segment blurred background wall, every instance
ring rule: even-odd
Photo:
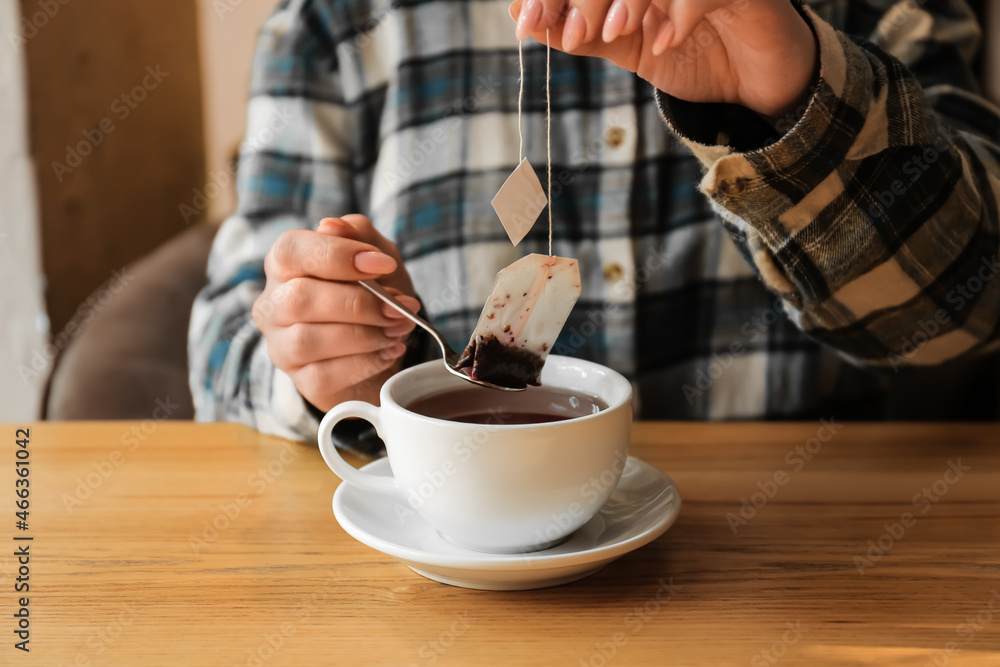
[[[21,418],[38,413],[41,396],[39,391],[44,373],[32,376],[30,368],[18,369],[25,361],[30,361],[34,350],[42,355],[48,326],[42,295],[43,290],[34,176],[28,143],[27,87],[24,69],[24,51],[20,44],[6,41],[0,46],[0,165],[0,286],[0,368],[4,371],[0,376],[0,421]],[[0,4],[0,35],[16,34],[20,18],[17,3],[3,0]]]
[[[61,332],[77,313],[86,318],[86,297],[109,281],[131,261],[153,249],[186,226],[176,209],[203,182],[205,170],[201,105],[202,97],[196,10],[193,0],[183,0],[166,3],[105,0],[98,2],[29,0],[21,3],[23,15],[36,29],[25,45],[31,115],[31,141],[39,192],[43,266],[47,280],[45,296],[53,334]]]
[[[212,0],[198,0],[199,35],[202,60],[203,114],[205,129],[205,159],[209,182],[231,169],[230,163],[244,134],[246,106],[252,58],[257,30],[279,0],[239,0],[235,2]],[[208,199],[207,213],[210,220],[220,220],[234,210],[236,202],[233,188],[220,188],[220,195]]]
[[[279,0],[180,0],[168,3],[131,2],[127,0],[0,0],[0,166],[0,281],[0,308],[5,321],[0,333],[0,421],[37,418],[50,374],[91,321],[110,317],[138,292],[132,269],[137,261],[193,226],[220,221],[235,208],[231,160],[242,137],[250,69],[257,29]],[[227,175],[229,187],[211,187]],[[156,327],[154,310],[147,315]]]

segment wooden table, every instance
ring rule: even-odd
[[[546,665],[1000,665],[1000,451],[997,425],[824,425],[819,423],[710,425],[653,423],[635,425],[633,453],[672,475],[685,501],[679,520],[663,537],[580,582],[551,589],[504,593],[467,590],[431,582],[344,534],[332,515],[329,501],[338,482],[311,444],[290,443],[237,426],[144,422],[31,424],[29,531],[15,529],[15,426],[6,426],[0,490],[5,513],[0,537],[10,545],[30,544],[30,654],[14,649],[17,599],[11,585],[19,566],[10,546],[0,558],[4,576],[0,601],[0,664],[56,665]],[[741,497],[762,506],[742,510]]]

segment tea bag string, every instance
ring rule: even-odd
[[[547,154],[547,191],[549,228],[548,237],[548,254],[552,257],[553,247],[552,178],[551,137],[551,94],[550,90],[551,72],[551,57],[550,30],[546,29],[546,80],[545,84],[546,100],[546,132]],[[520,75],[517,114],[517,121],[519,141],[519,164],[524,158],[522,120],[522,115],[524,80],[523,40],[519,40],[518,45],[519,71]]]
[[[524,71],[523,48],[523,40],[518,40],[519,70],[520,74],[517,113],[517,120],[519,140],[519,151],[518,164],[524,159],[523,143],[522,120],[522,106],[524,86]]]
[[[552,191],[552,169],[551,146],[551,99],[550,92],[551,70],[551,48],[549,36],[549,29],[546,29],[546,128],[547,150],[547,187],[548,207],[549,229],[549,255],[552,256],[553,232]]]

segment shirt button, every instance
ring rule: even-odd
[[[618,262],[606,264],[603,270],[603,274],[606,281],[610,283],[616,282],[620,280],[624,277],[624,269]]]
[[[734,197],[738,196],[745,191],[747,184],[747,178],[739,177],[731,180],[724,180],[719,183],[719,190],[724,196]]]
[[[616,126],[609,129],[606,136],[606,143],[612,148],[617,148],[623,144],[625,135],[625,130],[620,127]]]

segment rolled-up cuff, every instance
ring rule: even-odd
[[[775,127],[747,108],[736,105],[685,102],[658,90],[656,98],[665,122],[705,167],[707,171],[699,186],[701,190],[731,211],[750,222],[761,219],[768,209],[754,194],[765,189],[767,197],[783,193],[793,200],[813,190],[839,165],[854,145],[864,125],[865,114],[872,97],[872,76],[870,64],[863,50],[821,19],[810,8],[803,8],[802,15],[812,27],[819,44],[820,75],[812,95],[804,107],[777,122]]]

